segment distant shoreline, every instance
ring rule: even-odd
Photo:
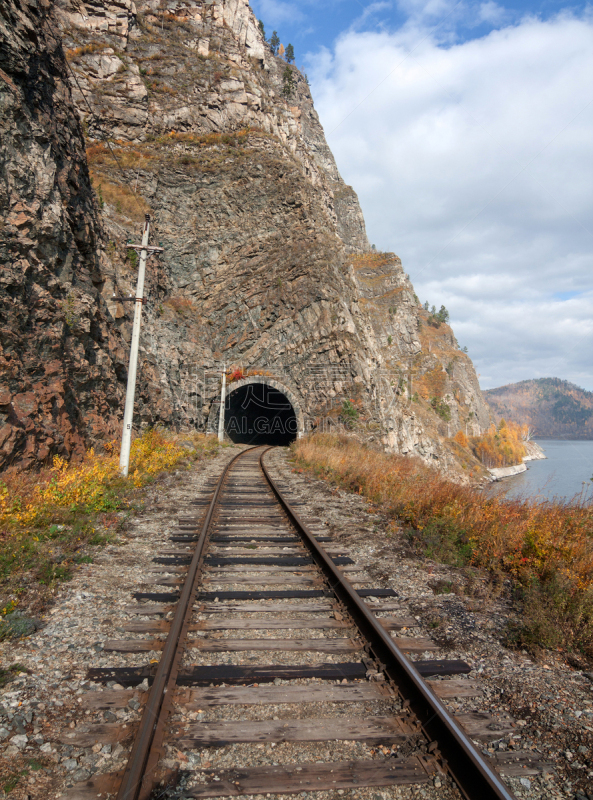
[[[505,478],[513,477],[526,471],[527,467],[525,462],[538,460],[548,459],[542,448],[533,440],[525,443],[526,454],[523,459],[522,463],[510,466],[494,468],[489,469],[490,473],[496,481]]]
[[[545,436],[537,436],[537,440],[542,441],[593,441],[593,436],[572,437],[568,437],[564,436],[563,437],[553,436]]]

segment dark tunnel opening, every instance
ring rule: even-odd
[[[227,395],[225,411],[225,431],[232,442],[256,445],[286,446],[296,439],[298,426],[294,409],[285,394],[263,383],[253,383],[239,388]]]

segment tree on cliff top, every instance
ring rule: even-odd
[[[271,51],[275,55],[277,54],[280,44],[280,40],[278,36],[277,31],[273,31],[272,35],[269,42]]]
[[[264,24],[262,20],[258,20],[259,29],[260,29],[264,41],[266,41],[266,36],[265,31]]]
[[[295,56],[294,49],[292,44],[288,44],[288,45],[285,52],[285,57],[286,61],[290,64],[294,62],[295,60]]]

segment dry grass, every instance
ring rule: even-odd
[[[139,194],[135,194],[129,186],[108,179],[96,171],[90,170],[91,179],[97,200],[101,209],[106,204],[110,205],[117,213],[121,214],[136,223],[142,224],[146,214],[152,213],[149,205]]]
[[[194,300],[185,296],[177,296],[166,299],[162,304],[163,308],[168,308],[176,314],[184,318],[195,316],[198,312],[198,308]]]
[[[414,387],[417,392],[422,398],[427,400],[433,397],[438,399],[442,398],[446,388],[447,382],[447,374],[439,363],[436,367],[417,377],[414,382]]]
[[[162,168],[164,157],[170,168],[184,168],[202,172],[217,173],[224,169],[228,154],[245,159],[249,157],[249,143],[254,144],[258,140],[272,136],[256,128],[247,128],[230,133],[192,134],[173,131],[143,144],[113,141],[113,150],[118,163],[109,149],[103,143],[95,142],[87,146],[87,158],[97,193],[100,184],[104,202],[119,202],[119,208],[134,213],[129,201],[133,199],[133,193],[112,177],[121,165],[122,169],[137,171],[157,171]],[[148,211],[136,213],[131,219],[137,220],[137,214],[151,213],[147,206]],[[110,171],[110,180],[103,176],[106,171]]]
[[[124,169],[136,169],[141,168],[144,161],[147,164],[154,159],[154,155],[150,151],[150,149],[142,146],[132,145],[125,147],[118,143],[114,150],[119,162]],[[90,167],[106,166],[111,167],[118,167],[111,152],[103,143],[97,143],[87,146],[87,159]]]
[[[298,464],[319,476],[359,493],[381,506],[396,526],[404,522],[410,538],[428,555],[457,565],[470,564],[510,577],[524,601],[524,626],[514,633],[515,640],[523,645],[573,648],[593,657],[593,507],[579,498],[570,504],[558,502],[529,502],[486,495],[479,490],[454,484],[415,458],[388,455],[372,450],[346,436],[316,435],[298,441],[294,446]]]
[[[89,44],[70,49],[66,51],[65,56],[68,61],[76,60],[82,56],[92,54],[96,52],[100,52],[108,48],[108,44],[96,43],[89,43]]]
[[[61,581],[69,579],[74,564],[93,559],[81,549],[86,545],[102,545],[115,540],[118,528],[125,520],[123,512],[131,510],[131,501],[138,489],[152,482],[157,475],[216,452],[218,445],[216,437],[193,435],[171,435],[159,430],[149,430],[132,443],[129,478],[122,478],[119,468],[119,450],[114,446],[107,446],[105,455],[97,455],[91,449],[81,463],[69,464],[59,457],[55,458],[52,468],[36,473],[8,473],[0,483],[0,639],[2,635],[2,616],[14,609],[25,586],[29,594],[41,585],[51,589]]]
[[[169,85],[159,81],[153,80],[148,87],[151,91],[163,94],[166,94],[174,97],[178,95],[178,91]]]

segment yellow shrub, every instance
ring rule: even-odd
[[[18,489],[18,478],[12,478],[9,484],[0,482],[0,525],[19,529],[33,527],[48,520],[52,513],[60,509],[89,513],[113,511],[120,505],[120,495],[130,483],[120,475],[118,447],[107,446],[108,454],[98,455],[91,449],[81,464],[69,464],[63,457],[55,456],[51,470],[44,475],[40,475],[36,486]],[[172,468],[182,459],[188,457],[188,450],[177,443],[174,437],[156,429],[150,429],[133,441],[131,449],[129,473],[135,486],[143,486],[158,473]],[[205,449],[206,436],[203,442],[196,442],[196,449]]]

